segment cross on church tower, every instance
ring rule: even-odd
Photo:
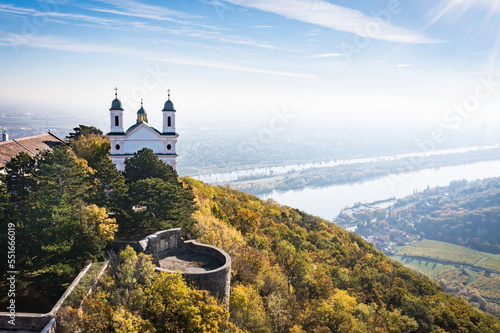
[[[167,89],[168,95],[168,100],[170,100],[170,94],[171,90],[169,89]]]
[[[117,94],[118,88],[116,87],[114,88],[115,92],[115,98],[117,98]]]

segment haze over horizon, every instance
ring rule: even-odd
[[[159,123],[168,88],[172,89],[172,98],[179,112],[179,127],[206,120],[239,124],[272,117],[277,112],[288,112],[310,124],[334,122],[356,122],[373,125],[395,124],[399,126],[425,125],[459,129],[473,123],[498,125],[500,105],[500,65],[497,60],[500,46],[500,1],[476,0],[400,1],[250,0],[147,1],[91,0],[77,1],[55,0],[9,1],[0,5],[0,43],[3,78],[0,91],[0,111],[47,112],[63,115],[85,115],[91,124],[108,131],[107,111],[114,96],[113,87],[119,87],[118,95],[124,104],[126,121],[132,124],[142,97],[152,125]]]

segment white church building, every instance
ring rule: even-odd
[[[133,156],[133,154],[143,148],[150,148],[159,159],[176,169],[177,159],[176,146],[178,135],[175,131],[175,115],[176,111],[170,97],[170,90],[168,90],[168,99],[165,103],[162,111],[163,115],[163,124],[161,132],[148,123],[147,115],[141,99],[141,107],[137,112],[137,120],[135,124],[130,127],[125,131],[124,129],[123,116],[124,110],[119,99],[117,97],[117,88],[115,88],[115,98],[112,102],[110,110],[110,131],[107,135],[111,144],[110,158],[119,170],[124,171],[125,167],[125,159]]]

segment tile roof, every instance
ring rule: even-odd
[[[28,137],[16,139],[0,142],[0,167],[4,167],[8,160],[14,157],[21,152],[25,152],[32,156],[36,155],[39,152],[46,150],[52,150],[54,146],[58,145],[65,144],[65,142],[53,134],[49,132],[49,133]]]

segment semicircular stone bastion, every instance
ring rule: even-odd
[[[193,240],[185,241],[181,238],[181,228],[163,230],[150,235],[138,242],[115,242],[115,247],[123,248],[127,245],[132,246],[136,251],[140,251],[152,255],[157,271],[180,272],[188,283],[199,289],[208,291],[214,296],[228,305],[229,303],[231,268],[231,258],[226,252],[219,248],[214,246],[199,243]]]

